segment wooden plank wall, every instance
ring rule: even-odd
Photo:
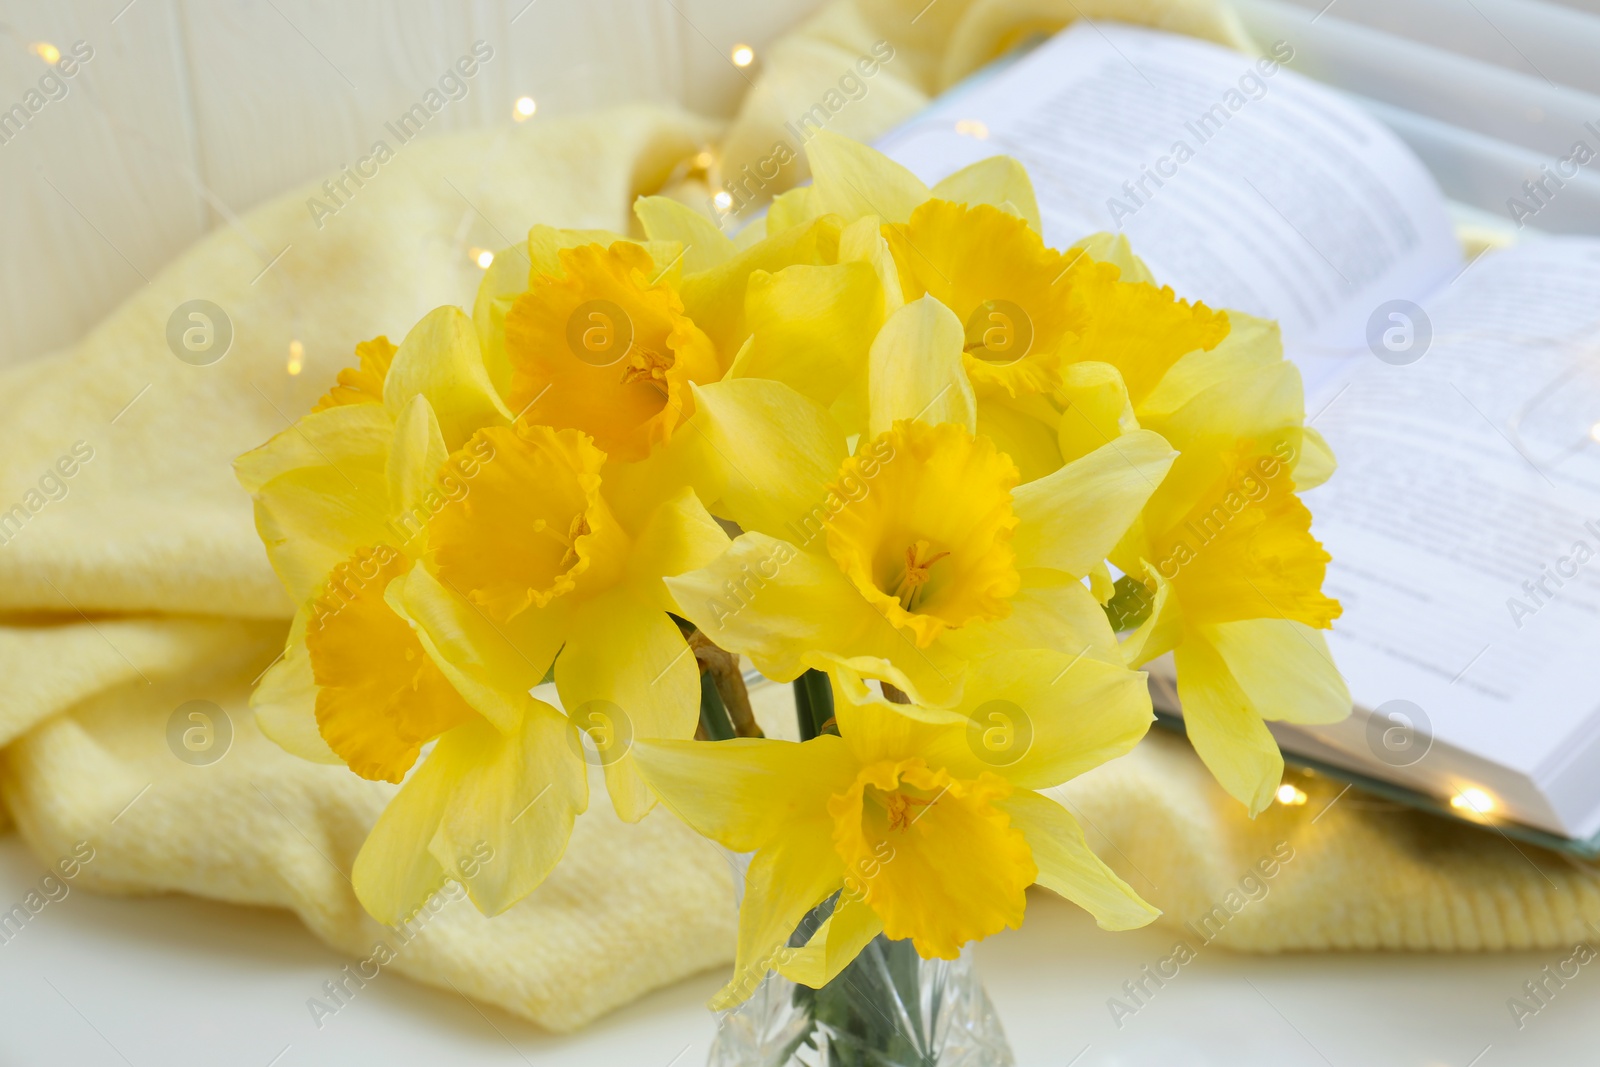
[[[68,55],[79,40],[94,52],[61,90],[45,86],[46,104],[0,146],[0,364],[19,362],[67,346],[196,237],[287,187],[354,161],[388,122],[412,104],[478,39],[490,43],[496,56],[471,83],[470,93],[428,125],[428,134],[509,121],[514,100],[532,95],[544,117],[635,99],[675,100],[709,114],[731,115],[745,82],[726,58],[737,42],[760,48],[805,16],[817,0],[392,0],[0,0],[0,114],[24,98],[50,70],[36,45],[49,43]]]

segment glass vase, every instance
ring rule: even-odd
[[[722,1014],[708,1061],[709,1067],[1010,1067],[1015,1064],[998,1017],[976,973],[969,945],[955,961],[921,959],[910,941],[892,941],[880,934],[834,980],[815,990],[770,973],[747,1001]],[[813,912],[790,942],[801,945],[824,916]]]

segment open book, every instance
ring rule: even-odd
[[[1275,42],[1259,60],[1202,42],[1143,29],[1080,20],[1073,28],[969,81],[879,144],[928,183],[997,152],[1019,157],[1034,178],[1047,242],[1063,249],[1095,231],[1122,231],[1159,280],[1184,297],[1279,320],[1287,354],[1304,372],[1309,423],[1328,439],[1340,464],[1334,478],[1308,496],[1317,535],[1333,555],[1325,590],[1344,604],[1328,643],[1357,703],[1351,720],[1329,728],[1271,724],[1284,751],[1375,780],[1567,839],[1592,839],[1600,832],[1600,442],[1600,240],[1534,238],[1465,263],[1436,183],[1392,133],[1336,93],[1288,70],[1293,42]]]

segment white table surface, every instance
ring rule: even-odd
[[[290,1067],[356,1064],[640,1065],[644,1067],[692,1067],[703,1064],[714,1023],[702,1004],[723,979],[719,973],[704,974],[652,994],[573,1036],[552,1036],[500,1010],[393,976],[380,977],[318,1030],[304,1002],[347,960],[319,943],[290,914],[178,897],[112,899],[76,889],[45,909],[0,951],[0,1065],[70,1064],[74,1067],[185,1067],[190,1064]],[[1600,991],[1600,959],[1588,965],[1519,1031],[1505,1003],[1564,952],[1469,955],[1342,954],[1257,957],[1208,948],[1117,1029],[1106,1003],[1127,979],[1168,954],[1174,935],[1158,929],[1106,934],[1072,906],[1043,893],[1031,899],[1026,926],[981,944],[978,964],[1023,1067],[1389,1067],[1492,1067],[1600,1063],[1600,1020],[1592,1012]],[[0,838],[0,901],[8,908],[38,882],[44,870],[14,834]]]

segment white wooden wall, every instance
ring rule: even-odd
[[[539,119],[633,99],[674,100],[708,114],[730,115],[746,83],[727,57],[736,43],[761,47],[805,16],[817,0],[340,0],[0,0],[0,112],[21,101],[49,68],[31,46],[42,41],[67,52],[75,41],[86,41],[95,54],[69,82],[66,97],[48,103],[0,151],[0,363],[19,362],[68,345],[188,244],[224,220],[306,179],[353,162],[478,39],[492,45],[495,55],[470,82],[470,93],[428,124],[427,135],[510,120],[514,100],[526,94],[536,99]]]

